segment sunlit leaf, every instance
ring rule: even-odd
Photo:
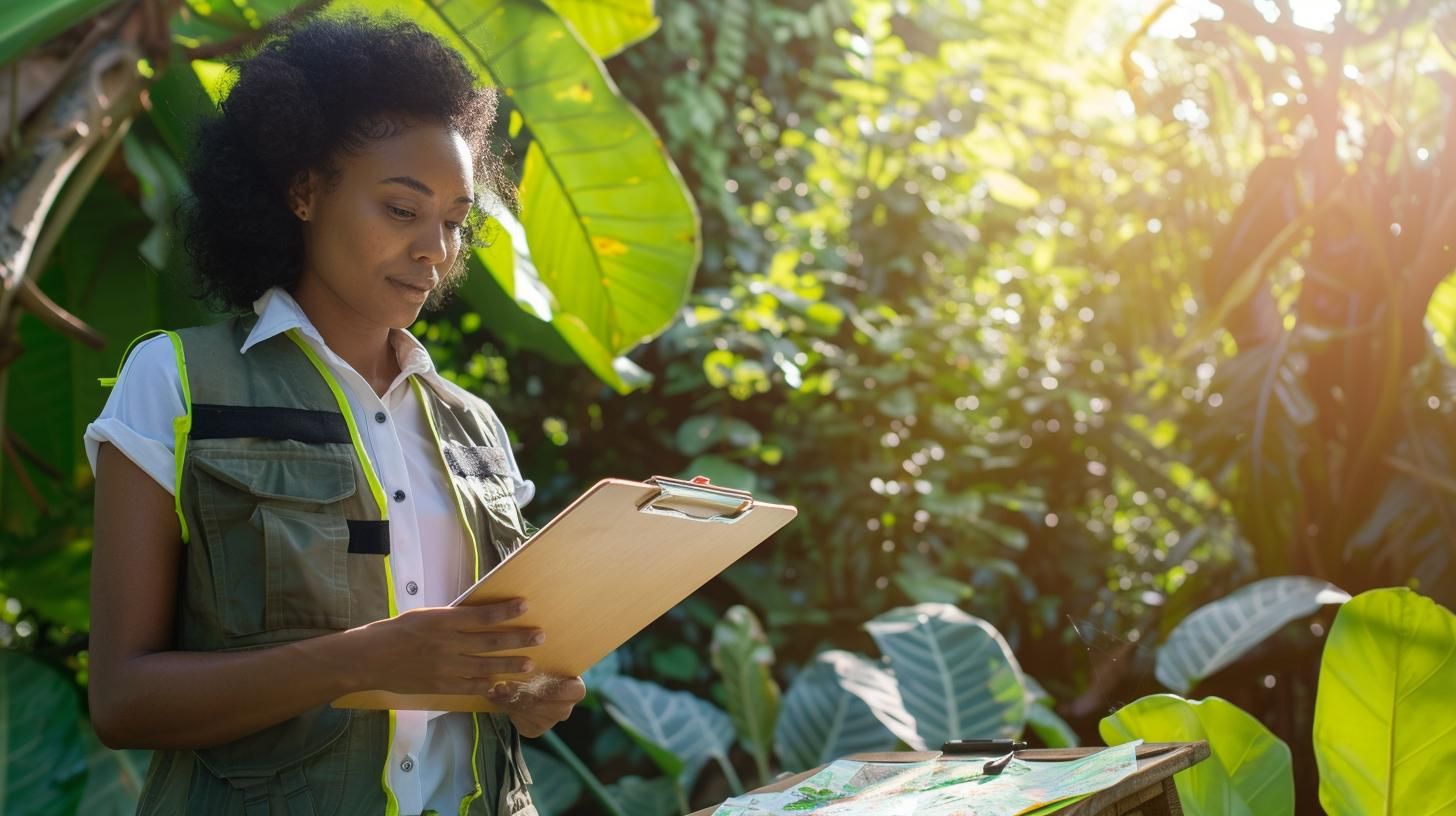
[[[1449,738],[1454,727],[1450,704],[1456,692],[1456,614],[1407,588],[1373,590],[1358,595],[1341,608],[1331,628],[1322,659],[1314,722],[1314,749],[1320,775],[1320,803],[1331,816],[1433,814],[1449,812],[1456,800],[1456,743]]]
[[[1184,812],[1192,816],[1284,816],[1295,811],[1290,749],[1252,716],[1217,696],[1194,702],[1168,693],[1143,697],[1102,720],[1098,730],[1110,746],[1139,739],[1149,742],[1183,742],[1207,740],[1213,756],[1174,776]]]
[[[658,29],[661,22],[654,12],[654,0],[544,0],[550,7],[567,20],[589,48],[599,57],[607,58],[648,37]]]

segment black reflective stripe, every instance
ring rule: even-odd
[[[347,520],[349,535],[348,552],[355,554],[390,555],[390,540],[387,520],[383,521],[361,520]]]
[[[272,439],[289,439],[309,443],[351,443],[348,427],[342,415],[336,411],[327,411],[291,408],[224,405],[194,403],[191,433],[192,439],[211,439],[252,437]]]

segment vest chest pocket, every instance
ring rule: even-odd
[[[348,554],[349,531],[343,504],[358,491],[352,456],[309,452],[309,456],[281,455],[271,450],[214,450],[192,453],[201,516],[220,623],[226,636],[243,637],[268,631],[306,629],[345,629],[349,622]]]

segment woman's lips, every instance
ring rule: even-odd
[[[431,288],[412,285],[392,278],[388,281],[401,291],[408,298],[422,303],[428,296]]]

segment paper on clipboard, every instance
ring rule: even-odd
[[[521,597],[530,603],[527,612],[504,625],[510,627],[539,627],[546,635],[545,645],[489,654],[530,656],[540,674],[578,676],[787,524],[798,514],[793,506],[756,502],[749,492],[656,476],[644,482],[606,478],[593,486],[451,604],[475,605]],[[479,695],[409,695],[377,690],[348,694],[332,702],[338,708],[489,712],[499,708]]]

